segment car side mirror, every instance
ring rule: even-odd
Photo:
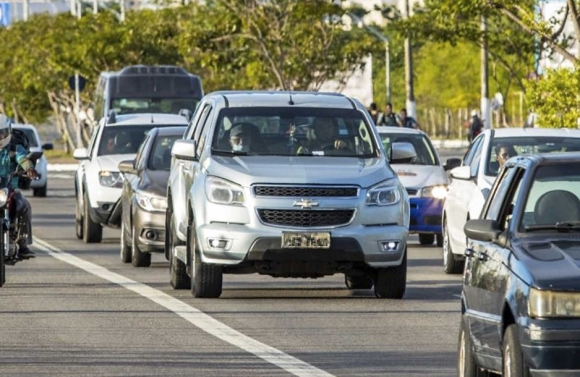
[[[395,142],[392,144],[390,158],[390,163],[412,163],[414,159],[416,159],[417,155],[416,151],[414,147],[411,143],[405,142]]]
[[[470,220],[465,224],[464,229],[466,236],[470,239],[486,242],[491,242],[497,240],[502,232],[498,222],[494,220],[482,219],[476,219],[474,220]]]
[[[78,148],[74,150],[73,157],[77,160],[85,160],[89,159],[88,150],[85,148]]]
[[[46,143],[44,144],[43,144],[41,148],[44,150],[53,150],[54,148],[52,143]]]
[[[36,163],[37,160],[40,159],[43,154],[43,152],[41,151],[39,152],[29,152],[25,158],[33,163]]]
[[[454,168],[450,172],[450,176],[455,179],[465,180],[469,180],[472,179],[471,172],[471,167],[469,166],[462,166]]]
[[[458,158],[449,158],[444,166],[444,170],[447,171],[455,168],[461,166],[462,160]]]
[[[135,161],[136,160],[125,160],[123,161],[122,161],[118,164],[118,168],[121,173],[128,174],[136,174]]]
[[[180,109],[178,113],[180,115],[186,118],[186,119],[188,123],[191,119],[193,114],[191,110],[187,109]]]
[[[180,140],[176,140],[173,145],[171,152],[172,156],[178,159],[189,161],[196,161],[197,159],[196,151],[197,147],[197,143],[193,140],[187,140],[184,139]]]

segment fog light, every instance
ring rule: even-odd
[[[228,241],[223,239],[209,239],[209,245],[213,248],[225,249],[227,247],[228,243]]]
[[[381,251],[388,252],[392,252],[398,250],[399,244],[399,242],[397,241],[380,241],[379,243]]]

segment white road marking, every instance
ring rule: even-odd
[[[332,375],[281,351],[251,338],[239,332],[195,308],[161,291],[118,274],[96,264],[84,260],[61,250],[40,239],[34,237],[34,246],[59,260],[72,265],[101,278],[117,284],[146,298],[177,314],[203,331],[254,355],[294,375],[304,377],[334,377]]]
[[[455,297],[460,299],[463,297],[459,294],[452,294],[454,295],[451,295]]]
[[[49,174],[49,178],[54,179],[72,179],[73,177],[73,175],[71,174],[62,174],[56,173],[54,174]]]

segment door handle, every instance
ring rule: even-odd
[[[488,260],[489,258],[488,254],[484,252],[480,252],[478,255],[478,259],[481,261],[485,261],[484,262]]]
[[[467,257],[472,257],[474,256],[475,252],[474,250],[470,248],[466,248],[464,254]]]

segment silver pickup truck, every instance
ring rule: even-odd
[[[212,93],[205,96],[193,115],[182,139],[175,141],[168,190],[168,206],[166,220],[166,256],[170,262],[170,282],[175,289],[191,288],[194,297],[217,297],[221,296],[223,274],[259,273],[276,277],[315,278],[343,273],[348,289],[374,289],[375,295],[382,298],[402,298],[405,292],[407,263],[406,242],[409,223],[409,203],[406,191],[389,165],[388,158],[369,115],[360,102],[339,94],[306,92],[288,92],[230,91]],[[389,153],[398,154],[395,145]]]

